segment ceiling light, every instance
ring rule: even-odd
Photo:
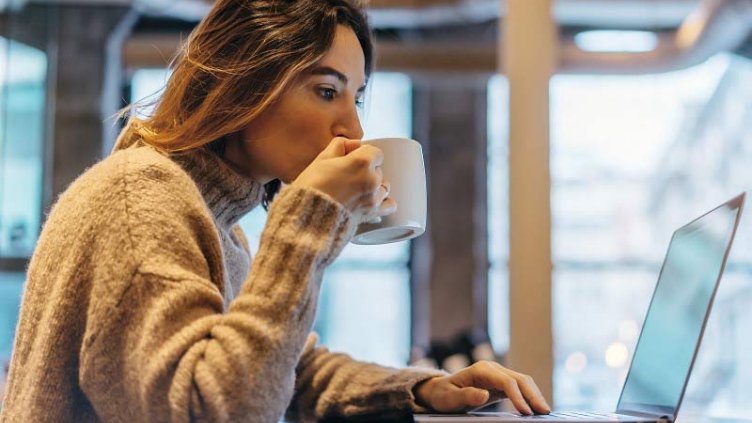
[[[575,43],[582,51],[597,52],[624,52],[633,53],[650,51],[655,49],[659,40],[655,33],[647,31],[602,30],[593,30],[577,33],[574,38]]]

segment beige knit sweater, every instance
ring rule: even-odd
[[[316,337],[310,336],[322,275],[350,239],[356,226],[349,212],[325,193],[286,186],[272,204],[253,264],[237,220],[261,202],[263,186],[231,169],[225,162],[203,149],[170,158],[147,146],[137,144],[114,153],[79,177],[61,196],[47,218],[28,271],[1,422],[276,422],[286,413],[288,418],[309,421],[331,416],[382,415],[423,410],[415,404],[412,389],[417,382],[442,373],[416,369],[399,370],[358,362],[315,345]]]

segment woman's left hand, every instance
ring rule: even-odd
[[[531,377],[511,370],[491,361],[481,361],[450,375],[437,377],[424,381],[415,387],[414,391],[418,404],[442,413],[466,411],[483,405],[492,398],[506,397],[510,399],[514,406],[520,413],[528,415],[535,413],[546,414],[550,412],[550,408],[540,391]]]

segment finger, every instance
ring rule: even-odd
[[[523,414],[529,415],[534,414],[532,410],[522,394],[516,380],[510,377],[509,377],[504,385],[504,391],[508,398],[510,399],[517,410],[518,411]]]
[[[370,210],[377,208],[384,200],[387,196],[387,188],[382,184],[372,180],[367,183],[360,197],[360,199],[362,206]]]
[[[471,387],[462,388],[453,384],[449,383],[442,387],[436,394],[433,402],[432,407],[441,412],[456,412],[476,408],[483,404],[479,401],[481,396],[477,391],[483,391],[482,389]]]
[[[391,192],[391,186],[390,182],[386,180],[382,180],[381,184],[381,188],[385,191],[384,195],[384,199],[389,196],[389,195]]]
[[[490,393],[486,390],[472,387],[467,387],[460,390],[459,395],[462,399],[463,403],[463,406],[457,408],[469,408],[467,407],[475,408],[480,406],[484,404],[488,401]]]
[[[361,140],[353,139],[344,139],[346,140],[344,144],[345,148],[345,154],[348,154],[357,149],[361,146]]]
[[[389,197],[390,190],[390,186],[388,182],[384,181],[383,180],[373,193],[374,204],[379,205],[385,200]]]
[[[349,155],[351,155],[362,158],[368,161],[370,168],[374,170],[382,165],[384,156],[382,150],[369,144],[361,144],[361,146],[355,150]]]
[[[496,362],[488,362],[503,372],[512,375],[517,381],[523,396],[536,412],[541,413],[550,413],[551,409],[540,390],[535,383],[531,376],[512,371],[508,369]]]
[[[376,212],[377,216],[381,217],[390,215],[396,212],[398,205],[393,198],[386,198],[379,206]]]
[[[503,391],[506,396],[520,413],[529,415],[533,413],[522,394],[517,382],[512,376],[493,366],[474,366],[467,369],[475,372],[473,379],[477,379],[484,385],[491,385],[495,389]]]
[[[317,159],[324,159],[335,158],[344,156],[347,152],[346,147],[346,143],[351,140],[341,137],[334,137],[330,142],[324,150],[318,155]]]
[[[550,413],[551,409],[537,386],[531,377],[521,374],[516,374],[517,382],[520,389],[524,397],[536,412],[545,414]]]
[[[382,218],[378,216],[374,216],[372,217],[366,217],[363,221],[363,223],[374,224],[378,224],[382,222]]]

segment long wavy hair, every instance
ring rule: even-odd
[[[134,110],[153,108],[153,112],[142,118],[131,116],[116,142],[115,149],[123,148],[139,140],[165,153],[178,153],[202,147],[222,156],[227,136],[242,130],[278,99],[295,77],[315,65],[331,47],[338,25],[345,25],[353,30],[363,50],[366,76],[370,76],[373,66],[373,52],[370,29],[361,4],[356,0],[217,0],[208,14],[193,31],[171,64],[173,71],[159,99],[133,104],[121,112],[123,116]],[[266,209],[282,185],[279,179],[266,183],[263,204]]]

